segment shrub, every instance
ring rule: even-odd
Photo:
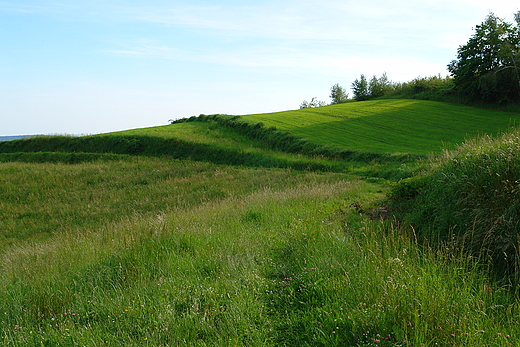
[[[407,98],[444,101],[454,97],[455,94],[454,89],[453,79],[449,77],[443,77],[439,76],[422,77],[418,77],[408,82],[394,84],[387,94],[391,97],[395,97],[395,96]]]
[[[466,142],[456,150],[447,152],[432,162],[429,172],[417,179],[405,180],[395,188],[390,196],[392,203],[414,227],[421,239],[438,242],[455,242],[483,260],[489,261],[491,271],[500,277],[515,281],[518,276],[519,255],[518,248],[520,225],[520,130],[515,130],[496,138],[486,136]]]

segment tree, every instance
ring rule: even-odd
[[[448,69],[454,78],[455,87],[460,92],[472,98],[495,102],[511,101],[520,97],[520,81],[518,71],[520,60],[520,12],[514,16],[519,25],[515,26],[497,17],[492,12],[488,15],[484,22],[476,26],[474,34],[465,45],[459,47],[457,51],[457,59],[448,64]]]
[[[348,93],[346,93],[345,89],[338,84],[336,84],[331,87],[331,92],[330,97],[332,100],[331,104],[339,104],[348,101]]]
[[[380,97],[384,95],[388,92],[391,85],[391,83],[388,78],[385,71],[382,76],[378,78],[374,75],[369,82],[368,91],[371,98],[375,98]]]
[[[323,101],[319,101],[316,97],[313,97],[310,102],[307,102],[305,99],[300,105],[300,109],[308,108],[312,108],[324,106],[327,104]]]
[[[351,87],[353,91],[354,97],[357,101],[360,101],[367,100],[369,97],[368,83],[366,78],[365,75],[361,74],[359,79],[357,79],[352,83]]]

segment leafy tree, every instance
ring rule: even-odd
[[[327,104],[323,101],[319,101],[316,97],[313,97],[310,102],[307,102],[305,99],[300,105],[300,109],[309,108],[321,107],[326,105]]]
[[[359,79],[357,79],[352,83],[351,87],[353,91],[354,97],[357,101],[361,101],[369,99],[369,91],[368,86],[369,88],[368,82],[364,74],[361,74]]]
[[[348,94],[343,87],[342,88],[339,84],[335,84],[335,85],[331,87],[331,92],[330,97],[332,100],[331,104],[339,104],[348,101]]]
[[[385,73],[379,77],[379,78],[374,75],[371,79],[369,83],[368,90],[369,88],[369,94],[371,98],[375,98],[380,97],[388,93],[391,86],[391,83],[388,78],[385,71]]]
[[[476,26],[474,34],[465,45],[459,47],[457,51],[457,59],[448,64],[448,69],[453,76],[455,85],[458,91],[472,98],[495,102],[511,101],[520,97],[520,79],[518,73],[518,68],[520,61],[520,12],[514,15],[519,25],[515,26],[497,17],[492,12],[488,15],[484,22]]]

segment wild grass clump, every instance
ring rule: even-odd
[[[393,192],[392,197],[405,212],[407,217],[422,238],[434,241],[448,242],[455,241],[485,262],[489,262],[495,274],[518,282],[519,267],[520,195],[520,130],[514,130],[497,137],[485,136],[468,141],[454,151],[447,151],[433,162],[428,174],[403,181]]]

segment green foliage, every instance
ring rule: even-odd
[[[348,94],[343,87],[342,88],[339,84],[335,84],[335,85],[331,87],[331,91],[330,96],[331,100],[331,104],[338,104],[343,103],[348,101]]]
[[[305,100],[300,104],[300,109],[311,108],[321,107],[326,105],[327,104],[323,101],[319,101],[316,97],[313,97],[310,102],[309,102]]]
[[[396,83],[392,85],[390,91],[385,96],[389,98],[402,98],[439,101],[464,101],[455,93],[454,88],[453,78],[449,77],[443,77],[439,76],[422,77],[418,77],[408,82],[402,83]]]
[[[373,75],[369,82],[364,74],[360,75],[360,78],[355,80],[351,85],[354,95],[354,96],[357,101],[363,101],[384,96],[392,91],[394,87],[394,85],[388,78],[386,73],[384,73],[379,77]]]
[[[520,131],[514,130],[495,139],[488,136],[467,142],[455,151],[447,152],[433,163],[428,174],[416,179],[404,181],[396,187],[391,197],[405,213],[420,237],[434,241],[453,242],[470,251],[472,255],[485,262],[489,261],[494,273],[508,281],[518,282],[519,255],[518,250],[520,223],[520,162],[519,158],[520,148]]]
[[[359,79],[354,80],[354,81],[351,86],[352,92],[353,90],[354,98],[358,101],[362,101],[370,99],[369,85],[365,75],[361,74]]]
[[[448,70],[454,75],[454,82],[457,90],[471,98],[498,103],[503,103],[520,100],[520,78],[518,70],[520,63],[520,28],[504,21],[490,13],[484,22],[476,26],[474,34],[465,45],[458,47],[457,58],[448,65]]]
[[[375,75],[370,79],[368,87],[369,93],[370,98],[376,98],[381,97],[387,94],[392,88],[392,84],[389,80],[385,72],[383,75],[378,78]]]

